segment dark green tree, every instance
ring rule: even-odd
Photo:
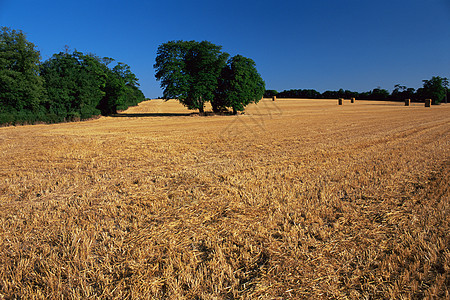
[[[419,98],[426,99],[432,99],[432,104],[435,105],[440,104],[445,98],[447,93],[447,89],[449,85],[449,80],[445,77],[443,78],[438,76],[434,76],[429,80],[423,80],[423,88],[418,89],[417,93]]]
[[[202,114],[206,102],[211,102],[214,97],[214,93],[217,87],[219,75],[224,66],[229,55],[221,52],[221,47],[206,41],[201,42],[191,41],[170,41],[158,47],[156,62],[154,66],[156,70],[155,78],[161,82],[163,90],[163,98],[167,99],[176,98],[183,104],[190,109],[198,109]]]
[[[339,89],[338,91],[326,91],[319,97],[317,98],[330,99],[335,99],[342,98],[346,99],[357,98],[360,96],[359,93],[348,90]]]
[[[102,115],[109,115],[116,114],[119,106],[124,105],[125,99],[125,84],[123,79],[119,76],[114,71],[109,69],[105,65],[104,69],[105,79],[105,86],[101,89],[104,93],[104,95],[96,108],[100,110]]]
[[[92,54],[85,54],[75,51],[71,53],[67,51],[55,55],[41,65],[41,75],[45,80],[45,84],[50,101],[48,105],[48,110],[64,119],[85,119],[99,114],[106,115],[116,114],[118,110],[126,110],[130,105],[135,105],[146,99],[139,89],[138,79],[131,71],[129,66],[123,63],[118,63],[112,69],[108,66],[115,60],[111,58],[100,58]]]
[[[296,98],[315,99],[319,99],[322,97],[321,93],[317,92],[316,90],[310,89],[290,89],[292,90],[283,91],[278,94],[279,98]]]
[[[267,98],[273,98],[271,97],[276,96],[278,95],[278,91],[274,90],[266,90],[264,93],[264,97]]]
[[[228,106],[233,109],[233,114],[235,114],[239,111],[243,111],[246,106],[251,103],[257,103],[263,97],[265,90],[265,84],[259,73],[257,71],[255,63],[253,60],[240,55],[236,55],[228,60],[226,67],[222,70],[218,86],[215,97],[212,103],[213,109],[217,111]]]
[[[41,67],[41,75],[45,81],[45,85],[50,101],[48,105],[48,109],[59,116],[70,119],[86,119],[96,115],[100,115],[100,111],[97,107],[104,96],[107,76],[104,66],[98,60],[94,55],[88,55],[75,51],[72,53],[61,53],[53,55],[50,59],[44,62]]]
[[[21,31],[17,31],[3,26],[0,30],[0,110],[11,110],[20,111],[25,109],[34,111],[38,110],[41,104],[45,99],[45,95],[42,81],[39,74],[40,53],[31,42],[27,41],[25,34]]]
[[[396,101],[403,101],[406,99],[416,100],[415,99],[415,89],[413,88],[408,88],[405,86],[398,84],[394,86],[394,89],[392,93],[391,94],[390,99]]]
[[[97,107],[101,111],[103,115],[107,115],[116,114],[118,110],[124,110],[131,106],[136,105],[146,99],[138,87],[138,80],[135,74],[131,72],[130,67],[126,64],[119,62],[116,66],[111,69],[108,68],[106,63],[103,66],[106,78],[106,81],[103,90],[105,94]],[[109,58],[107,62],[113,62]],[[105,61],[105,57],[104,59],[98,61]]]
[[[117,103],[116,110],[125,110],[130,106],[134,106],[141,102],[145,100],[144,94],[139,90],[139,86],[138,79],[135,74],[131,72],[131,68],[126,64],[119,62],[111,71],[118,77],[119,77],[123,84],[123,92],[121,100]]]
[[[325,91],[322,95],[322,98],[327,99],[336,99],[340,98],[337,91],[333,91],[327,90],[329,91]]]
[[[369,97],[368,95],[369,100],[388,100],[390,95],[390,94],[386,89],[382,89],[379,87],[377,87],[370,92]]]

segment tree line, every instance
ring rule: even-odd
[[[93,54],[66,49],[45,61],[41,62],[40,54],[33,43],[29,42],[22,31],[1,26],[0,31],[0,124],[32,124],[38,122],[52,123],[87,119],[100,115],[111,115],[142,102],[145,98],[139,87],[138,79],[128,65],[107,57],[102,58]],[[385,89],[378,88],[362,93],[346,90],[319,92],[312,89],[298,89],[279,92],[265,89],[265,83],[258,72],[254,61],[241,55],[230,57],[229,53],[222,52],[222,47],[207,41],[170,41],[159,46],[154,67],[156,72],[155,77],[160,82],[164,99],[177,99],[189,109],[197,109],[200,113],[204,113],[206,103],[210,103],[213,111],[217,113],[231,110],[233,114],[244,110],[248,104],[257,102],[263,97],[327,99],[340,98],[355,98],[363,100],[381,100],[402,101],[407,98],[416,101],[433,100],[433,104],[440,104],[448,95],[447,89],[449,82],[447,78],[433,77],[429,80],[423,80],[423,87],[416,90],[397,84],[391,94]]]
[[[269,98],[276,96],[279,98],[294,98],[317,99],[336,99],[340,98],[349,99],[354,98],[362,100],[402,101],[406,99],[416,102],[424,102],[425,99],[432,99],[432,103],[435,105],[439,104],[448,99],[448,93],[449,80],[444,77],[434,76],[429,80],[423,80],[423,87],[417,89],[411,88],[398,84],[394,86],[392,93],[389,93],[386,89],[376,88],[370,91],[361,93],[342,89],[335,91],[326,91],[322,93],[312,89],[294,89],[278,92],[275,90],[266,90],[263,96]]]
[[[36,49],[35,45],[27,40],[25,35],[22,31],[4,27],[0,28],[0,124],[33,124],[39,122],[52,123],[87,119],[100,115],[110,115],[146,100],[139,88],[138,78],[131,71],[129,66],[123,63],[115,63],[113,58],[101,58],[93,54],[87,54],[77,51],[71,51],[66,47],[65,51],[55,54],[46,61],[41,62],[40,52]]]

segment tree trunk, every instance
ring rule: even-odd
[[[204,112],[204,103],[202,99],[202,95],[201,97],[200,95],[198,103],[199,105],[199,110],[200,114],[203,114]]]

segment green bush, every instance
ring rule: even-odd
[[[80,121],[81,119],[81,115],[80,113],[75,111],[72,111],[68,113],[66,119],[68,121]]]
[[[14,116],[12,113],[5,112],[1,112],[3,113],[0,113],[0,124],[3,125],[10,125],[14,124],[15,117]]]

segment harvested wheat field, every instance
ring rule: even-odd
[[[200,116],[187,110],[175,101],[151,100],[114,117],[104,117],[86,122],[0,128],[0,299],[309,299],[386,299],[449,298],[450,274],[449,178],[450,170],[450,104],[427,108],[421,103],[406,108],[403,103],[359,101],[338,106],[337,100],[323,100],[265,99],[257,105],[250,105],[243,116]]]

